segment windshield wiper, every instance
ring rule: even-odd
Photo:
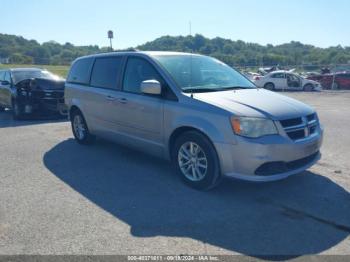
[[[237,86],[233,86],[231,87],[225,87],[217,89],[220,91],[235,90],[247,89],[251,89],[254,87],[249,87]]]
[[[199,93],[214,92],[221,91],[220,89],[216,88],[211,88],[195,87],[185,87],[187,88],[183,88],[182,90],[187,93]]]

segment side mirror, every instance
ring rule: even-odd
[[[160,95],[161,93],[161,83],[156,80],[146,80],[141,83],[141,92],[145,94],[156,95]]]
[[[6,86],[10,85],[10,82],[5,80],[6,81],[1,81],[1,85]]]

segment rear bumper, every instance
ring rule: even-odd
[[[225,144],[215,143],[219,158],[222,174],[227,177],[248,181],[265,182],[280,180],[302,172],[314,165],[321,157],[320,149],[323,142],[323,130],[320,126],[317,133],[301,141],[293,141],[287,137],[279,136],[279,135],[260,138],[261,139],[249,139],[237,137],[237,144]]]

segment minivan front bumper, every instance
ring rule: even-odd
[[[321,157],[320,149],[323,141],[323,128],[319,127],[317,133],[305,139],[298,141],[294,141],[287,137],[276,135],[264,137],[257,139],[249,139],[241,137],[237,137],[237,144],[229,144],[215,143],[220,161],[221,171],[224,176],[248,181],[265,182],[280,180],[302,172],[314,165]]]

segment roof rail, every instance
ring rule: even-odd
[[[114,52],[137,52],[141,51],[135,48],[128,48],[127,49],[117,50],[112,51]]]

